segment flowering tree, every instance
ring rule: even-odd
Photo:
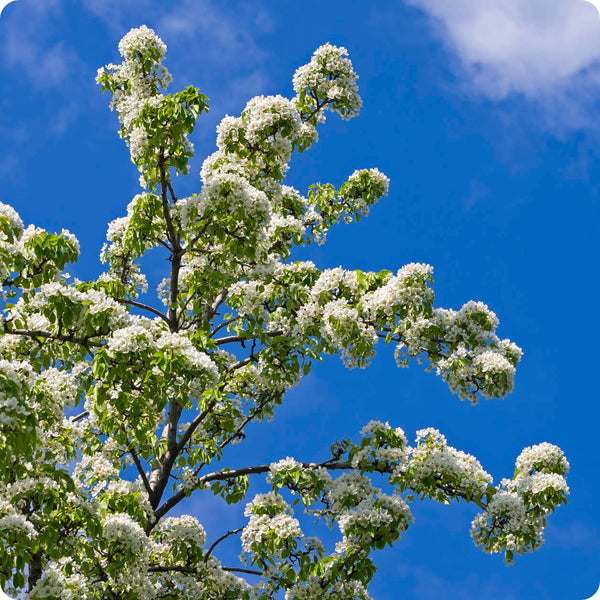
[[[322,356],[339,354],[348,367],[367,367],[379,339],[394,346],[398,366],[414,360],[437,372],[460,397],[474,402],[510,393],[520,348],[496,336],[497,318],[483,303],[469,302],[457,311],[433,307],[432,267],[412,263],[394,273],[317,269],[313,263],[292,261],[294,246],[323,242],[331,225],[360,219],[388,189],[388,179],[376,169],[355,171],[339,189],[330,184],[312,186],[306,197],[282,183],[293,152],[308,150],[328,109],[349,120],[361,107],[353,68],[345,50],[326,43],[294,74],[294,99],[277,96],[252,98],[238,118],[226,117],[218,128],[217,151],[203,162],[201,192],[179,199],[172,176],[186,173],[193,149],[187,138],[200,114],[208,110],[207,99],[192,86],[169,96],[163,93],[172,78],[162,63],[167,48],[150,28],[130,30],[118,46],[124,62],[99,70],[98,81],[110,95],[144,190],[129,203],[126,216],[111,222],[101,258],[108,268],[95,282],[71,281],[62,270],[79,255],[78,241],[67,230],[57,235],[23,223],[11,206],[0,205],[0,278],[4,288],[0,368],[0,583],[9,593],[41,598],[105,600],[289,598],[369,598],[366,588],[375,571],[371,552],[396,542],[412,521],[409,503],[417,499],[462,500],[478,507],[471,531],[475,543],[488,552],[504,553],[506,560],[539,547],[548,515],[566,499],[568,463],[559,447],[546,443],[526,448],[517,459],[514,476],[497,485],[474,457],[452,447],[437,429],[420,430],[411,446],[402,430],[372,420],[356,438],[335,442],[319,463],[287,458],[273,464],[228,466],[228,446],[243,441],[248,424],[271,417],[287,392]],[[192,495],[215,494],[232,503],[244,501],[250,477],[262,477],[265,491],[248,501],[241,526],[207,542],[203,526],[192,515],[168,516]],[[141,260],[153,247],[167,255],[169,268],[157,291],[163,306],[147,303]],[[340,539],[331,549],[318,538],[304,536],[296,510],[340,530]],[[218,558],[220,542],[239,533],[243,562],[224,565]]]

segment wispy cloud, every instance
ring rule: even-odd
[[[531,102],[540,109],[539,116],[548,128],[561,132],[576,129],[599,129],[596,123],[597,104],[600,88],[600,16],[595,8],[585,0],[446,0],[404,0],[428,15],[433,30],[455,57],[455,69],[463,91],[474,93],[499,101],[517,94]]]
[[[552,539],[554,544],[558,544],[567,549],[575,549],[590,554],[598,554],[600,551],[600,535],[596,529],[581,521],[575,520],[563,526],[550,525],[548,529],[547,537]]]
[[[18,2],[0,18],[0,77],[11,82],[11,94],[2,95],[0,117],[0,136],[4,141],[6,153],[9,158],[0,161],[0,173],[16,181],[22,177],[29,157],[34,147],[31,142],[60,136],[81,116],[83,107],[87,105],[87,87],[89,69],[79,55],[76,48],[69,44],[60,33],[64,22],[64,3],[59,0],[33,0],[29,2]],[[27,112],[20,111],[15,102],[18,97],[32,108]],[[19,155],[20,160],[15,162],[9,157]]]
[[[59,19],[62,11],[60,3],[55,0],[49,0],[43,3],[20,4],[11,14],[11,21],[2,23],[2,41],[1,48],[4,68],[19,70],[27,77],[34,88],[45,89],[63,86],[70,77],[81,69],[82,62],[75,50],[60,40],[52,39],[52,35],[46,35],[52,28],[52,23]]]
[[[493,97],[502,97],[512,92],[519,92],[531,96],[547,92],[585,70],[595,66],[600,58],[600,17],[594,7],[584,0],[455,0],[451,3],[444,0],[405,0],[427,12],[434,21],[438,32],[459,57],[476,84],[481,90]]]
[[[37,42],[33,36],[28,36],[21,30],[17,31],[16,28],[10,30],[5,42],[3,56],[6,64],[10,67],[20,70],[25,73],[34,87],[39,88],[49,88],[61,86],[68,80],[71,74],[79,65],[78,56],[61,42],[55,44],[49,47],[45,47]]]

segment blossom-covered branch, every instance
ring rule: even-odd
[[[474,457],[456,449],[435,429],[420,430],[412,447],[401,430],[379,422],[368,423],[359,440],[334,442],[330,459],[318,462],[284,459],[275,463],[233,467],[229,447],[252,438],[250,424],[272,417],[288,391],[328,355],[339,355],[348,367],[367,367],[379,344],[393,345],[397,365],[422,364],[442,377],[453,393],[472,402],[509,394],[522,350],[497,334],[498,318],[483,302],[468,301],[456,311],[435,306],[432,266],[416,263],[382,272],[318,268],[311,262],[293,260],[296,247],[324,243],[330,228],[364,218],[389,188],[388,178],[376,168],[358,168],[342,184],[315,184],[303,193],[284,183],[292,155],[310,149],[329,111],[347,119],[357,116],[362,103],[347,50],[325,43],[293,76],[294,97],[262,96],[251,99],[238,117],[226,116],[217,128],[217,150],[203,162],[197,194],[179,196],[174,175],[187,175],[194,150],[189,138],[200,115],[208,110],[208,99],[193,86],[167,95],[171,77],[164,63],[167,45],[144,25],[127,33],[118,46],[123,61],[100,69],[97,80],[111,96],[123,139],[140,174],[140,190],[127,205],[126,214],[110,223],[101,259],[107,270],[94,281],[73,280],[63,270],[79,256],[79,243],[68,230],[55,235],[23,223],[13,207],[0,203],[0,280],[3,289],[0,347],[0,585],[31,600],[54,598],[93,600],[217,599],[306,598],[366,599],[375,568],[372,551],[396,543],[413,520],[409,504],[417,499],[468,501],[479,508],[470,531],[476,544],[488,552],[503,553],[507,561],[540,545],[548,516],[566,499],[568,462],[559,448],[546,442],[526,449],[517,459],[515,475],[496,484]],[[245,521],[207,545],[204,528],[193,515],[166,516],[192,495],[216,494],[231,504],[245,500],[250,476],[266,475],[262,491],[246,504]],[[322,540],[303,535],[301,509],[341,534],[328,552]],[[143,270],[159,252],[168,267],[153,299]],[[223,565],[215,555],[239,532],[245,565]]]

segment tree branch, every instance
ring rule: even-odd
[[[52,340],[69,342],[78,344],[87,348],[92,347],[102,348],[103,344],[97,342],[93,342],[87,338],[80,338],[73,336],[75,335],[54,334],[39,330],[30,330],[10,329],[6,323],[4,329],[6,334],[19,335],[26,337],[33,338],[39,337]]]
[[[116,301],[122,304],[127,304],[150,312],[161,318],[163,320],[168,324],[169,322],[168,317],[158,310],[148,305],[129,299],[115,297],[111,297]]]
[[[264,574],[260,571],[249,569],[244,568],[226,567],[222,567],[223,570],[229,572],[237,572],[255,575],[256,575],[260,576]]]
[[[145,488],[150,498],[151,492],[152,494],[152,489],[145,473],[142,466],[136,451],[132,448],[130,448],[129,451],[134,461],[135,465],[142,480]]]
[[[167,451],[161,459],[156,459],[153,466],[149,480],[150,494],[150,503],[154,510],[159,504],[167,484],[171,470],[178,454],[177,446],[177,427],[183,408],[177,401],[171,400],[169,407],[169,411],[166,423],[161,436],[161,440],[167,440]]]
[[[83,412],[75,416],[70,419],[72,422],[76,422],[88,416],[89,416],[89,411],[83,411]]]
[[[201,487],[213,481],[221,481],[251,474],[261,474],[270,471],[270,465],[259,465],[257,466],[241,468],[236,470],[224,471],[210,473],[198,479],[196,484],[192,491]],[[148,526],[146,533],[149,533],[164,515],[166,514],[180,502],[189,494],[190,489],[180,490],[154,511],[155,521]],[[330,459],[321,463],[301,463],[303,467],[308,469],[325,468],[332,470],[336,470],[353,469],[352,465],[348,463],[332,462]]]
[[[232,535],[234,535],[243,531],[243,527],[238,528],[227,532],[216,540],[209,548],[204,558],[205,563],[206,562],[218,544],[226,539]]]
[[[256,358],[255,356],[250,356],[246,358],[239,361],[228,367],[228,371],[233,371],[243,367],[257,359]]]
[[[187,429],[182,436],[177,446],[177,453],[181,452],[197,428],[201,423],[207,415],[212,407],[212,404],[209,408],[203,411],[197,415],[195,419],[191,422]]]
[[[222,322],[218,325],[210,332],[209,337],[211,338],[220,330],[230,324],[240,319],[236,316],[226,320]]]
[[[228,336],[214,340],[217,346],[226,344],[231,343],[239,342],[252,341],[260,339],[260,336],[253,336],[249,337],[243,336]],[[283,331],[278,330],[277,331],[265,332],[261,332],[267,337],[275,337],[283,335]]]

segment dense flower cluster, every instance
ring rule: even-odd
[[[498,553],[504,551],[507,562],[512,562],[514,555],[537,549],[544,541],[543,534],[547,518],[560,503],[565,503],[569,490],[564,475],[569,471],[569,464],[560,448],[547,442],[530,447],[525,448],[516,460],[515,476],[511,480],[505,479],[484,512],[475,517],[470,531],[476,544],[491,552]]]
[[[491,476],[485,472],[476,458],[462,451],[457,450],[448,445],[445,437],[437,429],[428,428],[417,432],[417,446],[411,450],[410,466],[405,476],[407,484],[418,492],[431,496],[435,495],[440,499],[440,491],[449,497],[458,490],[470,499],[481,499],[493,481]]]
[[[417,432],[416,444],[410,447],[403,430],[378,421],[368,422],[357,442],[346,439],[333,443],[330,456],[314,464],[289,457],[267,464],[230,468],[228,450],[251,434],[248,424],[272,417],[286,394],[325,355],[339,355],[348,367],[367,367],[379,340],[393,346],[400,367],[415,360],[440,375],[462,399],[502,397],[510,392],[521,349],[496,335],[499,319],[483,302],[467,302],[459,311],[434,307],[433,267],[415,262],[394,271],[366,272],[339,267],[320,269],[311,261],[293,261],[294,248],[324,241],[331,226],[363,219],[389,188],[389,179],[376,168],[355,170],[338,188],[330,183],[313,185],[305,194],[283,183],[293,153],[310,148],[329,109],[345,119],[357,115],[361,105],[354,71],[345,49],[325,43],[293,77],[295,97],[259,96],[249,101],[239,117],[226,116],[217,129],[217,150],[202,163],[200,191],[183,198],[176,196],[174,175],[186,173],[193,148],[188,139],[200,114],[208,109],[207,99],[194,87],[166,95],[171,78],[163,64],[167,48],[154,31],[144,26],[129,31],[118,46],[123,62],[100,69],[97,81],[109,92],[144,191],[134,195],[123,216],[109,224],[101,259],[107,271],[92,281],[73,280],[63,269],[78,258],[80,244],[69,231],[54,235],[32,225],[25,227],[15,209],[0,203],[0,278],[3,304],[0,325],[0,582],[14,596],[38,599],[126,600],[189,599],[221,600],[368,599],[367,586],[375,571],[372,552],[394,544],[413,521],[409,505],[416,497],[473,502],[482,511],[471,524],[474,542],[488,552],[504,552],[507,558],[539,547],[548,516],[566,498],[568,462],[558,447],[545,443],[525,449],[517,459],[515,475],[493,488],[491,477],[474,457],[450,446],[440,431],[430,428]],[[187,497],[211,492],[231,504],[243,501],[255,476],[267,479],[247,506],[240,526],[209,540],[201,522],[180,510]],[[338,542],[328,553],[320,539],[304,535],[297,506],[337,532]],[[240,533],[243,565],[222,565],[218,558],[221,543]],[[149,298],[145,271],[150,264],[168,266],[158,287],[158,303]],[[150,251],[164,253],[165,261],[150,263]]]
[[[244,514],[250,518],[242,534],[242,548],[247,552],[251,553],[264,546],[272,544],[272,550],[276,557],[279,553],[280,544],[270,540],[285,540],[293,538],[298,538],[303,536],[298,520],[292,516],[293,512],[290,506],[281,496],[271,492],[271,493],[257,495],[252,502],[247,505]]]
[[[357,115],[362,105],[356,82],[358,77],[354,71],[346,49],[337,47],[327,43],[316,50],[310,62],[296,71],[293,80],[294,89],[298,96],[298,102],[306,112],[309,108],[318,113],[323,103],[331,103],[331,109],[340,113],[342,118],[349,119]],[[323,119],[322,113],[319,118]]]

